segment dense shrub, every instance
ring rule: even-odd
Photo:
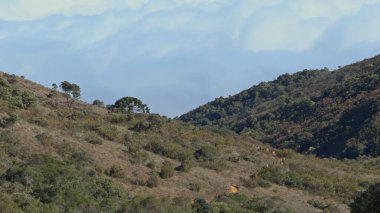
[[[108,175],[115,178],[124,178],[125,176],[125,174],[121,166],[115,165],[113,165],[108,172]]]
[[[192,207],[194,213],[211,213],[213,212],[211,207],[209,205],[204,199],[199,198],[194,200],[194,203]]]
[[[192,162],[188,160],[186,160],[180,163],[182,164],[178,167],[177,168],[178,171],[185,172],[185,173],[190,172],[190,171],[192,167]]]
[[[101,178],[89,176],[79,170],[75,166],[62,162],[58,161],[46,155],[33,155],[26,163],[22,163],[11,168],[3,176],[4,180],[12,184],[22,184],[25,191],[20,191],[19,194],[24,194],[38,201],[41,209],[36,212],[54,212],[59,209],[68,212],[75,212],[84,207],[98,211],[109,211],[113,212],[122,210],[127,197],[125,192],[118,186],[109,180]],[[23,208],[23,202],[19,202],[19,207]]]
[[[47,119],[43,117],[35,117],[31,119],[30,122],[35,124],[41,127],[48,127],[49,125],[49,123]]]
[[[372,185],[365,191],[360,193],[355,197],[354,201],[350,206],[353,213],[375,213],[380,212],[380,183],[377,183]]]
[[[117,139],[118,135],[118,131],[116,127],[112,126],[100,126],[95,129],[98,134],[102,137],[107,140],[111,140],[112,141]]]
[[[161,167],[160,177],[164,179],[165,179],[169,178],[173,176],[175,172],[175,167],[173,163],[169,161],[164,161]]]
[[[159,178],[156,172],[152,172],[149,177],[147,181],[147,184],[146,185],[151,188],[156,187],[157,187],[159,182]]]
[[[103,140],[96,134],[92,132],[88,134],[86,138],[86,141],[91,144],[98,145],[99,145],[103,144]]]
[[[215,148],[208,146],[203,146],[203,147],[195,152],[194,155],[196,158],[197,159],[203,161],[211,161],[215,160],[216,155],[216,151]]]

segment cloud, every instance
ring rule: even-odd
[[[47,0],[0,0],[0,69],[20,74],[46,85],[63,80],[69,80],[80,84],[83,89],[84,99],[90,101],[98,97],[110,103],[121,96],[130,95],[139,97],[152,106],[153,111],[173,116],[179,114],[221,95],[231,94],[264,80],[270,80],[283,72],[292,72],[306,68],[334,67],[370,56],[380,50],[380,31],[378,27],[380,5],[379,0],[296,0],[292,1],[280,0],[124,0],[69,0],[65,1]]]
[[[43,18],[47,16],[60,14],[69,16],[74,15],[81,15],[88,16],[100,14],[108,10],[117,8],[135,10],[139,9],[145,5],[149,0],[129,0],[125,1],[115,0],[67,0],[63,1],[59,0],[4,0],[0,2],[0,19],[11,21],[20,21],[33,20]]]
[[[313,46],[323,34],[327,30],[343,18],[358,13],[363,7],[376,4],[380,0],[365,0],[361,1],[349,0],[315,0],[305,1],[297,0],[293,1],[277,0],[260,1],[256,0],[241,0],[237,1],[223,0],[132,0],[125,1],[117,0],[71,0],[63,1],[41,0],[6,0],[0,2],[0,19],[11,21],[27,20],[6,29],[0,30],[1,39],[10,36],[24,36],[21,34],[35,34],[46,38],[50,40],[63,41],[71,45],[75,49],[87,48],[100,42],[123,36],[123,42],[132,43],[142,37],[154,34],[158,38],[150,38],[153,42],[145,41],[135,53],[139,56],[144,55],[155,57],[160,57],[183,50],[208,47],[221,44],[218,42],[208,43],[210,37],[219,34],[244,50],[256,52],[265,51],[289,51],[298,52],[307,50]]]

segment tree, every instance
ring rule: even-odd
[[[130,112],[149,113],[150,113],[150,111],[149,107],[140,100],[134,97],[123,97],[115,102],[115,104],[111,106],[111,109],[114,110],[118,110]]]
[[[376,213],[380,212],[380,183],[376,183],[376,184],[371,185],[367,190],[358,194],[354,200],[354,201],[350,206],[352,211],[350,212],[355,213]]]
[[[69,83],[68,81],[63,81],[62,83],[61,81],[60,87],[65,94],[66,96],[67,102],[67,106],[70,107],[76,99],[80,99],[80,95],[81,91],[79,86],[78,85],[73,83]],[[70,101],[70,97],[74,98]]]
[[[95,100],[94,100],[92,105],[100,107],[105,107],[105,105],[103,101],[97,99]]]

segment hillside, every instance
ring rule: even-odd
[[[349,212],[348,206],[357,192],[363,190],[370,184],[380,180],[380,158],[363,158],[356,160],[319,159],[312,156],[304,156],[289,150],[279,150],[274,154],[269,146],[251,138],[237,134],[231,131],[196,126],[156,115],[140,113],[110,112],[105,107],[87,104],[78,100],[68,99],[61,93],[16,76],[0,72],[0,212],[213,212]],[[326,78],[331,75],[326,72],[306,72],[306,74]],[[271,110],[275,112],[274,101]],[[301,78],[302,74],[297,74]]]
[[[182,116],[178,119],[186,122],[201,126],[211,125],[220,128],[227,128],[243,135],[249,136],[279,148],[290,148],[300,152],[314,154],[320,157],[355,158],[362,156],[380,156],[380,151],[380,56],[379,56],[346,66],[330,72],[327,68],[320,70],[305,70],[291,75],[287,74],[280,76],[274,81],[261,83],[236,95],[225,98],[221,97]]]

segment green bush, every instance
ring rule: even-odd
[[[101,126],[97,128],[96,127],[96,132],[102,137],[107,140],[109,140],[113,141],[117,139],[118,135],[118,131],[116,127],[112,126]]]
[[[116,178],[124,178],[125,176],[125,174],[121,166],[115,165],[113,165],[110,169],[108,173],[109,176]]]
[[[194,155],[197,160],[206,161],[211,161],[215,160],[216,155],[216,151],[215,148],[208,146],[203,146],[203,147],[195,152]]]
[[[143,150],[139,150],[133,153],[132,154],[132,158],[129,160],[133,163],[135,163],[144,164],[149,158],[149,156],[147,152]]]
[[[94,133],[89,133],[87,137],[86,136],[86,141],[91,144],[98,145],[99,145],[103,144],[103,140],[98,136]]]
[[[5,213],[20,213],[24,212],[17,204],[12,198],[12,197],[6,194],[0,193],[0,212]]]
[[[184,160],[186,161],[181,162],[181,165],[176,169],[179,171],[186,173],[190,172],[190,171],[192,167],[192,162],[188,160]]]
[[[161,167],[160,177],[164,179],[165,179],[169,178],[173,176],[175,171],[175,168],[173,163],[169,161],[164,161]]]
[[[152,172],[149,177],[147,181],[147,184],[146,185],[151,188],[156,187],[157,187],[159,182],[159,178],[157,174],[158,173]]]
[[[56,160],[46,155],[33,155],[25,162],[8,169],[1,178],[11,184],[22,184],[25,191],[34,199],[39,202],[40,208],[37,212],[56,212],[59,210],[63,210],[67,212],[78,212],[80,208],[93,209],[99,212],[116,212],[122,210],[127,198],[127,194],[123,191],[121,187],[115,184],[110,180],[87,175],[83,172],[77,169],[75,165],[70,164]],[[25,202],[31,203],[28,197],[17,198],[19,207],[23,208]]]
[[[35,117],[33,118],[32,118],[30,122],[42,127],[48,127],[49,125],[49,124],[46,118],[42,117]]]
[[[192,207],[194,213],[211,213],[213,212],[211,207],[204,199],[198,198],[194,200],[194,203]]]
[[[0,146],[1,150],[4,150],[9,156],[14,157],[19,156],[23,156],[25,151],[20,145],[20,143],[17,137],[13,136],[15,135],[9,130],[5,131],[0,131]]]
[[[190,189],[188,190],[199,192],[201,189],[201,184],[199,183],[190,183],[188,187]]]
[[[352,213],[376,213],[380,212],[380,183],[376,183],[376,184],[371,185],[367,190],[358,194],[350,205]]]

